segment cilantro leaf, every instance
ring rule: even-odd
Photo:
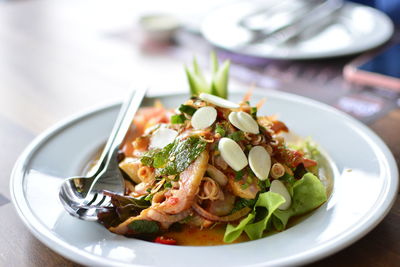
[[[180,104],[179,111],[181,111],[182,113],[189,114],[187,115],[191,116],[195,113],[197,109],[189,105],[186,105],[182,104],[181,106]]]
[[[254,120],[255,119],[257,122],[257,107],[251,107],[250,112],[250,113]]]
[[[127,225],[129,226],[128,227],[136,233],[139,234],[154,234],[160,231],[160,228],[157,222],[153,221],[143,220],[136,220]]]
[[[218,123],[216,126],[215,131],[217,133],[222,137],[225,137],[226,132],[224,128],[223,128],[221,124]]]
[[[243,178],[244,174],[244,170],[242,168],[242,170],[235,172],[235,181],[239,181]]]
[[[244,133],[241,131],[237,131],[235,132],[234,132],[228,135],[227,137],[237,142],[243,140],[244,140]]]
[[[174,124],[180,124],[185,123],[183,122],[187,119],[186,118],[183,114],[178,114],[171,116],[171,123]]]

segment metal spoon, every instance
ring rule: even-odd
[[[102,194],[103,190],[110,191],[116,193],[123,193],[124,189],[124,181],[118,166],[117,157],[118,150],[130,126],[134,116],[144,97],[147,89],[143,88],[132,92],[126,102],[123,103],[109,138],[96,166],[96,169],[90,177],[71,177],[65,180],[62,184],[59,193],[59,197],[65,209],[73,216],[86,220],[93,221],[97,220],[97,212],[110,204],[110,197],[106,196]]]

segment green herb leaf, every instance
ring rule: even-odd
[[[239,181],[243,178],[244,174],[244,170],[242,168],[242,170],[235,172],[235,181]]]
[[[179,108],[179,112],[180,111],[183,113],[187,114],[191,116],[195,113],[197,109],[191,106],[182,104]]]
[[[151,194],[147,195],[144,199],[145,200],[151,202],[153,197],[153,194]]]
[[[185,122],[186,118],[183,114],[175,114],[177,115],[172,115],[171,118],[171,123],[174,124],[181,124]]]
[[[250,112],[250,113],[254,120],[255,119],[257,122],[257,107],[251,107]]]
[[[199,138],[194,136],[188,138],[183,140],[176,140],[172,143],[166,146],[161,150],[159,150],[149,153],[153,156],[146,155],[144,161],[149,163],[151,160],[147,157],[151,157],[152,160],[152,167],[156,168],[156,176],[172,175],[176,175],[183,171],[203,152],[206,147],[207,143]]]
[[[172,146],[168,148],[170,150],[165,152],[165,156],[163,155],[167,162],[165,166],[160,168],[156,169],[156,175],[173,175],[178,174],[183,171],[203,152],[206,147],[206,142],[197,137],[192,136],[184,140],[177,140],[171,144]]]
[[[226,132],[222,125],[218,123],[216,126],[215,131],[217,133],[220,135],[222,136],[220,137],[225,137]]]
[[[172,183],[171,182],[167,182],[164,184],[164,188],[172,188]]]
[[[233,210],[232,208],[231,214],[235,213],[235,212],[240,210],[246,207],[254,208],[252,207],[256,204],[256,199],[252,199],[238,198],[240,199],[236,201]]]
[[[161,150],[158,152],[154,154],[153,161],[153,167],[158,168],[164,168],[168,162],[170,153],[174,145],[174,143],[171,143],[166,146]]]
[[[237,131],[235,132],[234,132],[228,135],[227,137],[237,142],[243,140],[244,140],[244,133],[241,131]]]
[[[294,176],[287,173],[286,173],[281,177],[279,179],[280,181],[285,182],[291,187],[292,187],[297,180],[296,180]]]
[[[152,166],[153,162],[153,159],[151,157],[147,156],[143,156],[141,159],[141,163],[146,166]]]
[[[143,220],[136,220],[127,225],[129,226],[128,227],[136,233],[139,234],[155,234],[159,232],[160,230],[160,228],[157,222],[153,221]]]

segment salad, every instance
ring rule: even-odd
[[[239,103],[227,101],[229,62],[225,62],[220,66],[214,54],[212,60],[213,71],[211,82],[207,82],[195,60],[193,70],[186,69],[192,96],[175,110],[165,109],[159,102],[153,107],[145,107],[139,110],[134,120],[136,128],[135,133],[123,144],[119,166],[126,178],[124,196],[104,191],[112,200],[112,205],[98,214],[99,221],[112,232],[117,234],[145,239],[164,244],[183,244],[176,234],[185,230],[184,238],[192,238],[190,233],[199,232],[209,233],[213,229],[217,229],[222,243],[259,239],[272,231],[281,231],[286,228],[290,219],[307,213],[317,208],[327,200],[327,191],[319,177],[320,169],[318,149],[308,139],[291,146],[286,142],[283,133],[289,132],[288,127],[274,116],[265,116],[257,113],[264,101],[252,106],[249,101],[250,93]]]

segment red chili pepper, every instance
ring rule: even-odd
[[[167,245],[176,245],[177,242],[174,239],[162,236],[157,237],[154,241],[156,243]]]
[[[223,112],[219,109],[217,109],[217,117],[220,119],[225,119],[225,116]]]

